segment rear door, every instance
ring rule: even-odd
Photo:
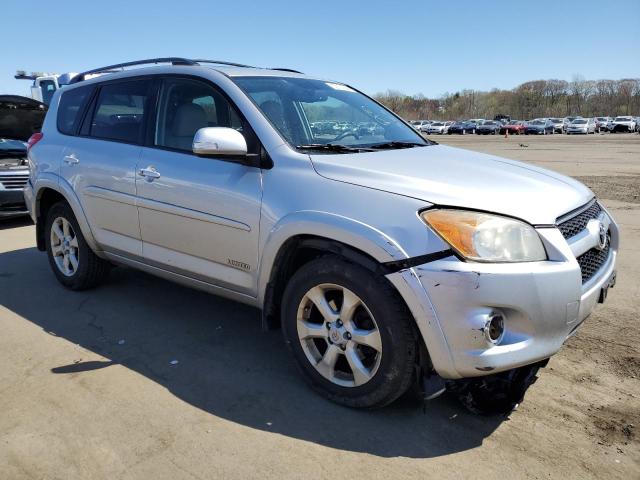
[[[191,153],[194,134],[199,128],[216,126],[235,128],[246,137],[250,153],[257,153],[258,141],[248,125],[224,94],[210,83],[194,79],[173,76],[163,79],[156,116],[156,128],[151,134],[138,163],[137,189],[141,231],[145,262],[244,293],[255,293],[255,274],[257,266],[259,226],[262,193],[261,170],[223,158],[199,157]]]
[[[135,169],[142,150],[141,146],[144,136],[147,113],[152,105],[154,82],[149,79],[125,79],[99,85],[77,136],[70,137],[63,152],[62,175],[73,187],[79,197],[96,240],[106,250],[118,254],[141,257],[142,246],[136,201]]]

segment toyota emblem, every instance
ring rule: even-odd
[[[599,232],[598,247],[600,250],[604,250],[607,246],[608,240],[608,233],[606,228],[604,224],[600,223],[599,228]]]

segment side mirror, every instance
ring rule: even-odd
[[[210,155],[215,156],[223,156],[246,157],[248,152],[247,144],[243,135],[239,132],[231,128],[223,127],[207,127],[205,128],[200,128],[196,133],[193,140],[192,149],[195,154],[206,156]]]

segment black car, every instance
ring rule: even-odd
[[[538,135],[540,134],[545,135],[554,133],[555,129],[554,123],[549,119],[537,119],[527,123],[524,132],[527,135],[531,134]]]
[[[458,121],[449,127],[448,134],[460,134],[475,133],[477,126],[474,122]]]
[[[498,121],[485,121],[484,123],[476,127],[476,134],[491,134],[496,135],[500,130],[503,126],[502,122]]]
[[[0,95],[0,218],[28,214],[23,195],[23,189],[28,179],[29,173],[27,161],[27,146],[26,142],[33,133],[40,130],[47,109],[46,105],[26,97],[10,95]]]

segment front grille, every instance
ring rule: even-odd
[[[602,211],[602,209],[598,203],[594,202],[591,206],[582,212],[575,216],[559,224],[558,227],[565,239],[571,238],[585,229],[589,220],[598,218],[598,217]]]
[[[19,190],[23,189],[28,180],[29,176],[27,175],[13,175],[11,176],[4,176],[0,177],[0,181],[5,189],[10,190]]]
[[[577,258],[581,271],[582,279],[583,284],[592,278],[598,271],[606,261],[609,255],[610,245],[610,239],[608,235],[607,246],[602,250],[594,247],[578,257]]]

